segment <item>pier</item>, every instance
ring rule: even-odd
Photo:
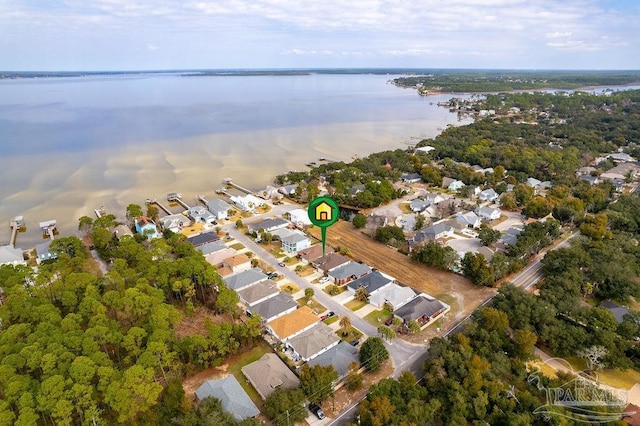
[[[178,193],[171,193],[167,194],[167,201],[170,203],[177,203],[179,204],[184,208],[188,210],[190,208],[182,199],[182,194]]]
[[[253,194],[253,191],[250,190],[239,185],[234,183],[231,178],[225,178],[223,181],[223,183],[227,185],[237,189],[247,194]]]
[[[57,223],[56,220],[48,220],[50,221],[40,222],[39,225],[43,232],[48,235],[51,240],[54,240],[54,234],[56,227]]]
[[[11,232],[10,243],[9,241],[10,246],[15,247],[15,243],[17,238],[17,234],[20,230],[25,228],[25,224],[23,216],[17,216],[10,222]]]
[[[208,208],[208,202],[204,196],[202,195],[197,195],[197,200],[202,203],[202,204]]]
[[[166,207],[155,199],[146,199],[145,202],[146,206],[147,205],[155,204],[159,208],[164,211],[167,215],[171,215],[172,214],[167,207]]]
[[[102,217],[105,215],[105,210],[104,206],[102,206],[98,209],[94,209],[94,212],[97,218],[101,218]]]

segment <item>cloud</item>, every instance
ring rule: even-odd
[[[146,47],[146,49],[150,51],[155,51],[160,49],[156,46],[157,45],[152,44],[147,44]]]

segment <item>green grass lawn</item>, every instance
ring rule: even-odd
[[[336,315],[333,316],[323,321],[325,323],[323,324],[329,325],[338,321],[339,321],[339,317]]]
[[[342,340],[350,343],[351,342],[362,337],[363,333],[353,327],[350,327],[346,335],[343,335],[342,330],[343,329],[338,329],[340,330],[336,331],[336,335]]]
[[[609,386],[620,388],[629,389],[637,383],[640,383],[640,371],[632,369],[625,370],[615,369],[603,369],[597,371],[597,376],[600,381]],[[585,360],[577,357],[566,357],[565,359],[569,362],[575,371],[581,371],[586,369],[587,367]]]
[[[228,371],[231,375],[232,373],[255,404],[259,407],[263,407],[263,402],[261,397],[249,382],[245,378],[241,370],[245,366],[261,358],[264,354],[272,352],[271,348],[263,342],[261,342],[248,351],[233,357],[229,362]]]
[[[342,293],[347,290],[347,286],[345,285],[341,285],[343,286],[337,286],[338,290],[338,293],[334,295],[336,296]],[[329,284],[323,288],[323,291],[327,294],[331,295],[329,291],[335,284]]]
[[[392,316],[392,311],[385,309],[380,310],[376,310],[371,312],[364,317],[364,319],[373,325],[377,327],[384,324],[386,320]]]
[[[240,243],[236,243],[232,245],[229,247],[235,250],[241,250],[245,248],[246,247],[242,244]]]
[[[368,303],[366,302],[362,302],[355,299],[353,299],[345,304],[344,306],[353,311],[357,311],[357,310],[362,308],[363,307]]]
[[[296,300],[299,306],[308,306],[312,309],[319,314],[323,313],[327,310],[324,306],[317,302],[318,301],[314,298],[311,299],[311,304],[307,303],[307,300],[304,296]]]

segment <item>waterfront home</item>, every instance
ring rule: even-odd
[[[406,326],[409,322],[413,320],[417,321],[421,328],[424,328],[439,317],[444,314],[450,309],[449,305],[429,296],[424,293],[420,293],[420,294],[400,308],[394,311],[394,316],[401,319]]]
[[[483,219],[488,220],[495,220],[500,218],[501,214],[501,213],[500,209],[483,206],[476,208],[475,213]]]
[[[25,265],[28,263],[24,260],[23,251],[14,247],[13,245],[5,245],[0,247],[0,265],[13,265],[11,266]]]
[[[303,228],[312,224],[310,219],[308,215],[308,209],[294,209],[288,213],[291,222],[299,228]]]
[[[269,333],[283,343],[309,329],[319,322],[319,317],[315,315],[310,307],[306,306],[302,306],[294,311],[285,315],[279,317],[267,323],[266,328]]]
[[[268,218],[251,223],[247,225],[249,232],[266,232],[271,233],[275,230],[288,227],[291,223],[282,218]]]
[[[58,253],[50,251],[50,246],[53,240],[49,240],[45,242],[37,245],[36,244],[35,250],[37,255],[36,259],[37,265],[44,261],[53,260],[58,259]]]
[[[371,272],[372,270],[369,266],[363,263],[353,262],[351,261],[330,271],[327,275],[336,285],[341,285],[353,280],[357,279]]]
[[[298,305],[291,295],[281,292],[272,297],[267,299],[248,308],[247,311],[251,313],[251,315],[261,317],[264,322],[269,322],[284,315],[291,313],[297,309]]]
[[[233,204],[239,208],[244,211],[251,212],[255,212],[256,208],[264,204],[264,201],[257,197],[251,194],[248,194],[243,196],[231,196],[230,200]]]
[[[141,235],[145,236],[150,239],[157,238],[161,236],[159,233],[155,223],[149,218],[145,216],[141,216],[136,219],[135,224],[135,228],[137,233]]]
[[[415,151],[418,153],[422,153],[427,154],[430,152],[435,150],[435,148],[431,146],[427,145],[425,146],[416,148]]]
[[[292,234],[281,238],[282,248],[286,253],[295,255],[298,251],[303,250],[311,246],[311,240],[302,232],[297,231]]]
[[[298,187],[298,184],[292,184],[288,185],[285,185],[277,188],[280,193],[288,197],[294,196]]]
[[[216,219],[214,215],[210,212],[203,206],[197,205],[199,206],[193,206],[188,209],[188,216],[196,223],[203,223],[211,226],[217,224]]]
[[[259,268],[252,268],[245,271],[235,274],[229,276],[223,279],[226,286],[232,290],[239,291],[243,289],[259,283],[268,279],[267,275]]]
[[[223,200],[218,198],[214,198],[208,202],[207,206],[211,214],[218,220],[224,220],[228,219],[228,212],[232,207],[227,203]]]
[[[383,308],[387,304],[393,312],[407,303],[416,297],[416,293],[410,288],[401,286],[395,283],[391,283],[372,296],[369,296],[369,303],[379,308]]]
[[[127,237],[133,237],[134,235],[129,226],[123,225],[124,224],[119,224],[114,227],[113,230],[114,237],[120,241],[122,238]]]
[[[298,378],[280,358],[275,353],[266,353],[259,359],[241,368],[243,374],[255,389],[261,397],[264,400],[278,388],[294,388],[298,387],[300,383]]]
[[[216,380],[207,380],[194,392],[199,401],[209,398],[214,398],[218,400],[222,407],[223,411],[230,413],[239,422],[249,418],[255,417],[261,413],[233,375],[229,375],[224,378]]]
[[[292,351],[294,359],[306,362],[320,355],[340,343],[340,339],[336,334],[332,328],[322,323],[316,323],[316,325],[292,338],[286,343],[286,347]]]
[[[162,229],[171,231],[175,233],[179,233],[183,228],[189,226],[191,223],[190,219],[184,215],[180,213],[165,216],[159,219],[160,224]]]
[[[267,200],[278,199],[282,198],[282,194],[280,194],[277,188],[270,185],[267,185],[265,188],[256,192],[256,195],[261,198]]]

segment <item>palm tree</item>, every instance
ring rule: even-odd
[[[343,337],[344,336],[345,336],[350,328],[351,328],[352,324],[350,317],[347,315],[345,315],[340,318],[339,324],[342,330]]]
[[[358,287],[358,288],[355,293],[355,299],[361,302],[367,302],[368,300],[369,295],[365,287]]]

